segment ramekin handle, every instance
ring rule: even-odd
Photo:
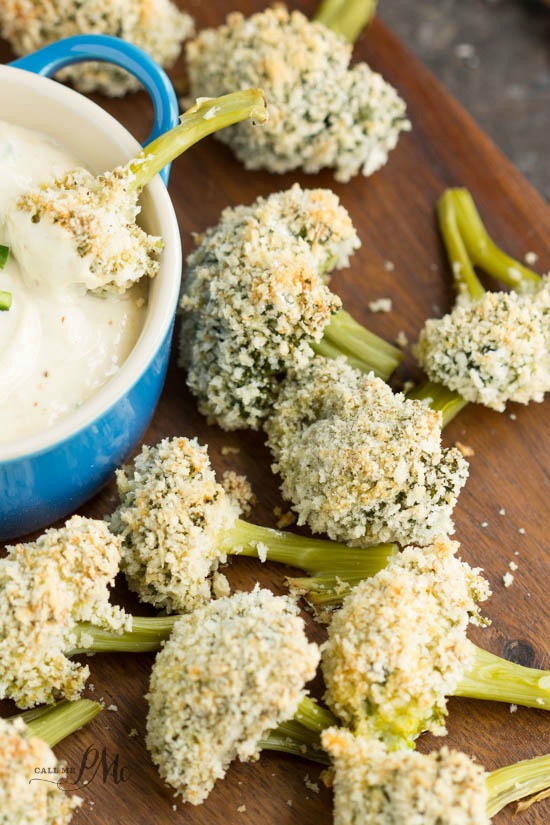
[[[144,145],[176,125],[179,117],[178,101],[172,84],[165,72],[144,50],[128,42],[115,37],[89,34],[72,36],[53,43],[31,54],[18,59],[9,64],[13,67],[23,69],[42,76],[50,77],[63,68],[72,64],[88,61],[98,61],[114,64],[126,70],[136,77],[146,89],[151,97],[154,108],[154,123],[152,131]],[[168,164],[159,174],[167,185],[170,168]]]

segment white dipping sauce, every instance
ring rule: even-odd
[[[71,283],[69,278],[62,278],[63,287],[59,289],[40,279],[40,258],[33,261],[33,272],[23,274],[12,252],[6,265],[0,272],[0,289],[12,293],[12,304],[9,311],[0,311],[0,443],[8,443],[40,432],[79,407],[116,372],[131,352],[143,327],[147,285],[138,285],[123,295],[96,296]],[[4,219],[7,210],[21,194],[83,164],[45,135],[0,121],[0,244],[10,247],[10,238]],[[48,249],[44,248],[40,254],[47,257]]]

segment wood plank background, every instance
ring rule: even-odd
[[[275,176],[244,171],[227,149],[210,138],[174,164],[169,188],[179,216],[185,255],[191,248],[190,234],[216,222],[221,209],[288,187],[296,180],[307,186],[328,186],[336,191],[351,214],[363,242],[349,269],[334,276],[333,287],[357,319],[392,340],[401,329],[413,342],[425,318],[446,311],[452,302],[451,281],[434,222],[434,203],[446,185],[469,186],[494,238],[519,259],[529,250],[539,254],[539,272],[550,270],[550,209],[457,104],[378,21],[356,46],[355,59],[365,59],[395,85],[407,103],[414,130],[402,136],[386,167],[369,179],[357,178],[345,185],[335,183],[330,174]],[[548,504],[550,468],[550,400],[526,408],[512,405],[504,415],[470,405],[444,432],[447,444],[459,440],[473,448],[470,478],[455,510],[456,536],[462,542],[464,559],[484,567],[495,591],[484,612],[493,619],[491,627],[471,637],[495,653],[536,667],[550,667],[550,611],[548,605]],[[330,791],[313,792],[303,783],[306,776],[315,781],[320,770],[294,758],[264,753],[257,764],[235,764],[202,807],[183,806],[160,780],[147,755],[143,739],[147,686],[152,656],[102,655],[89,660],[94,688],[86,694],[117,706],[118,712],[103,712],[90,726],[56,748],[71,767],[78,767],[87,747],[106,748],[111,759],[117,753],[127,781],[116,783],[111,774],[104,783],[100,772],[80,794],[86,802],[73,820],[79,825],[167,825],[171,823],[260,825],[331,822]],[[234,469],[247,474],[260,501],[250,518],[264,524],[274,524],[273,508],[280,503],[277,480],[269,471],[270,458],[260,434],[225,433],[204,423],[185,387],[184,375],[172,364],[163,398],[144,441],[152,444],[164,436],[189,435],[208,443],[216,470]],[[421,751],[448,744],[473,754],[489,769],[550,750],[550,715],[523,708],[512,715],[508,706],[464,700],[450,700],[448,739],[420,738]],[[147,136],[151,107],[144,94],[117,101],[95,98],[140,138]],[[284,569],[241,559],[231,565],[229,576],[235,587],[249,589],[256,580],[283,593]],[[194,0],[185,4],[200,26],[219,24],[235,4],[247,15],[264,7],[260,0],[212,0],[207,4]],[[85,508],[86,515],[101,516],[115,507],[113,483]],[[541,825],[550,819],[548,799],[513,821]],[[393,300],[390,314],[371,314],[367,302],[387,295]],[[137,612],[146,612],[120,583],[114,597]],[[511,588],[504,588],[502,578],[512,559],[520,565]],[[407,358],[400,377],[417,376],[411,358]],[[501,825],[513,822],[512,806],[494,820]],[[324,628],[309,621],[312,639],[323,640]],[[239,455],[221,456],[222,445],[240,446]],[[310,14],[315,4],[309,0],[295,5]],[[179,80],[185,71],[181,61],[171,74]],[[12,54],[2,45],[0,59],[8,61]],[[321,696],[323,686],[318,679],[312,692]],[[383,267],[386,260],[395,264],[391,272]]]

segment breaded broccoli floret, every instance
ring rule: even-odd
[[[393,825],[397,823],[411,825],[489,825],[491,818],[509,803],[547,789],[550,784],[550,755],[535,757],[487,773],[481,766],[464,753],[446,748],[427,754],[406,750],[388,751],[382,742],[359,736],[340,728],[329,728],[322,735],[322,744],[333,758],[334,816],[335,825]]]
[[[468,623],[481,624],[477,603],[490,595],[489,585],[479,572],[455,556],[459,544],[441,538],[428,548],[407,548],[398,556],[391,559],[386,569],[359,584],[346,598],[341,609],[334,614],[322,655],[322,666],[327,690],[325,696],[328,705],[345,723],[373,736],[413,738],[425,729],[439,736],[445,733],[446,697],[455,691],[463,674],[471,668],[474,658],[473,646],[465,636]]]
[[[220,137],[249,169],[267,169],[278,174],[300,167],[307,172],[314,173],[325,167],[334,167],[336,180],[345,182],[360,171],[368,176],[385,164],[389,153],[396,145],[400,132],[411,127],[405,116],[405,105],[393,87],[363,62],[350,67],[352,45],[320,23],[310,21],[298,11],[289,12],[281,5],[247,17],[239,13],[229,15],[225,24],[216,29],[205,29],[186,48],[191,88],[193,96],[208,96],[254,84],[264,89],[269,102],[269,122],[260,135],[244,125],[231,128]]]
[[[346,353],[370,370],[380,365],[382,374],[387,378],[398,362],[392,347],[364,329],[350,318],[334,326],[343,311],[330,320],[342,303],[327,287],[327,274],[333,269],[346,266],[350,256],[360,243],[349,216],[333,191],[320,189],[304,190],[296,183],[291,189],[258,199],[251,205],[224,209],[218,224],[199,237],[197,249],[189,256],[187,279],[181,305],[184,312],[180,341],[180,364],[188,369],[188,385],[199,400],[199,409],[227,430],[245,427],[257,428],[270,409],[282,374],[290,368],[300,369],[306,365],[324,336],[337,354]]]
[[[120,608],[109,604],[109,586],[113,584],[120,560],[120,540],[111,534],[105,522],[74,516],[62,528],[48,530],[34,542],[9,546],[7,556],[0,560],[0,698],[10,697],[21,707],[29,707],[42,702],[52,702],[59,693],[69,698],[76,698],[83,688],[90,670],[68,659],[67,654],[76,644],[75,624],[83,622],[118,633],[130,626],[131,618]]]
[[[467,401],[480,403],[502,412],[508,400],[525,404],[531,401],[542,402],[545,392],[550,391],[550,277],[545,277],[538,288],[528,293],[488,292],[476,300],[461,298],[450,313],[439,319],[427,320],[414,353],[430,379],[458,392]]]
[[[275,459],[273,470],[282,476],[282,492],[299,515],[298,524],[307,524],[315,532],[326,532],[332,539],[363,545],[387,541],[426,544],[438,535],[453,532],[451,516],[459,493],[468,476],[468,465],[458,450],[441,448],[441,415],[420,402],[407,399],[374,376],[360,373],[340,359],[314,358],[303,370],[290,373],[283,384],[266,427],[268,443]]]
[[[142,190],[164,166],[203,137],[228,124],[250,116],[261,122],[265,115],[265,102],[261,90],[251,89],[215,100],[199,102],[181,117],[181,124],[156,139],[125,165],[96,177],[83,167],[72,170],[50,183],[44,183],[19,197],[8,209],[5,217],[9,245],[22,270],[24,278],[30,280],[34,289],[44,282],[57,291],[77,285],[97,293],[112,292],[122,293],[143,277],[153,278],[159,271],[159,256],[163,246],[162,238],[146,233],[135,221],[140,212],[139,198]],[[39,276],[36,271],[36,261],[40,261]]]
[[[331,542],[308,538],[248,523],[239,519],[240,507],[216,480],[205,446],[200,446],[196,440],[179,437],[162,441],[154,447],[144,446],[132,463],[116,472],[120,503],[111,518],[111,530],[122,538],[123,554],[121,565],[131,589],[139,594],[140,599],[169,611],[189,612],[209,600],[216,591],[212,575],[229,554],[240,554],[291,565],[307,571],[313,578],[299,580],[298,587],[306,592],[313,588],[324,603],[341,600],[349,585],[379,570],[395,548],[390,545],[372,549],[367,555]]]
[[[51,748],[42,739],[32,735],[23,721],[17,718],[13,720],[0,719],[0,822],[4,825],[68,825],[72,818],[74,810],[82,804],[82,800],[76,796],[67,794],[52,781],[37,780],[36,768],[59,774],[59,770],[61,766]]]
[[[148,698],[150,707],[147,722],[147,746],[162,777],[188,802],[199,804],[207,797],[216,780],[224,776],[232,760],[246,761],[257,757],[261,746],[260,741],[272,728],[294,715],[303,696],[305,683],[314,677],[319,658],[318,646],[307,641],[302,618],[297,616],[297,608],[287,597],[275,597],[271,592],[257,587],[252,593],[241,593],[209,603],[190,614],[179,618],[170,639],[157,657],[152,673]]]
[[[221,534],[232,528],[241,511],[217,481],[209,460],[206,447],[201,447],[195,439],[165,439],[153,447],[144,446],[132,464],[117,471],[117,484],[121,503],[111,518],[111,529],[122,537],[123,547],[122,566],[131,589],[139,593],[141,600],[170,611],[190,611],[211,598],[211,574],[226,557],[220,545]]]
[[[0,6],[0,29],[3,37],[9,41],[16,54],[25,55],[62,38],[79,34],[105,34],[119,37],[142,48],[164,67],[170,67],[179,56],[182,42],[194,33],[193,18],[178,9],[171,0],[3,0]],[[86,62],[61,70],[59,79],[71,81],[77,89],[85,93],[98,91],[110,96],[117,97],[140,88],[139,82],[126,71],[107,63]]]
[[[322,733],[322,744],[334,759],[334,825],[394,825],[400,823],[413,825],[488,825],[486,773],[483,768],[465,754],[445,748],[427,755],[412,751],[388,751],[381,741],[357,736],[345,729],[331,728]]]

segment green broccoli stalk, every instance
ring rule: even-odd
[[[472,644],[474,655],[472,666],[461,678],[457,687],[453,692],[453,695],[465,697],[499,701],[546,710],[550,710],[550,671],[526,667],[502,658]]]
[[[0,289],[0,311],[6,311],[10,309],[12,300],[12,296],[11,293]],[[9,247],[0,244],[0,270],[4,268],[9,256]]]
[[[475,271],[475,265],[520,295],[534,291],[543,286],[543,278],[499,249],[489,236],[480,217],[470,193],[465,189],[447,189],[437,203],[438,222],[453,274],[455,287],[459,297],[467,296],[473,304],[483,301],[487,294]],[[432,408],[442,412],[444,427],[469,402],[457,391],[443,386],[435,381],[428,381],[411,392],[409,397],[419,400],[427,400]],[[494,317],[494,325],[505,324],[509,314],[515,318],[522,308],[513,300],[510,307],[500,306],[496,299],[483,314],[484,318]],[[542,377],[535,388],[515,387],[515,395],[510,391],[510,398],[524,403],[533,398],[540,400],[540,392],[544,393],[546,379]],[[482,402],[496,409],[502,409],[506,399],[504,391],[499,398],[487,398]],[[417,353],[429,365],[432,358],[425,338],[424,345],[417,348]],[[481,355],[477,358],[482,360],[487,353],[500,347],[494,342],[480,343]],[[429,321],[420,338],[425,337],[430,326],[432,335],[442,335],[437,322]],[[464,357],[470,362],[469,367],[474,370],[479,369],[471,353],[466,352]],[[482,380],[490,385],[491,367],[486,367],[487,374]],[[467,309],[461,324],[470,323]],[[452,334],[450,323],[445,329],[445,334]],[[481,394],[479,398],[469,400],[482,400]]]
[[[141,617],[132,617],[132,629],[120,632],[112,631],[87,623],[80,623],[72,630],[76,637],[76,645],[65,655],[70,656],[103,652],[129,652],[134,653],[155,652],[161,649],[162,645],[170,636],[174,623],[179,616],[171,616]]]
[[[30,735],[40,738],[52,748],[62,740],[87,724],[99,713],[103,710],[102,704],[86,699],[80,699],[75,701],[64,700],[52,705],[29,710],[11,717],[10,720],[20,719],[25,723]]]
[[[358,323],[346,310],[340,309],[334,314],[324,330],[322,339],[318,342],[311,342],[310,346],[317,355],[332,358],[337,358],[343,355],[351,366],[363,372],[374,372],[376,376],[387,381],[399,365],[402,359],[402,354],[400,350]]]
[[[493,817],[508,804],[526,797],[546,791],[550,788],[550,754],[518,762],[490,772],[486,777],[487,799],[487,813],[489,817]],[[543,796],[533,798],[520,807],[524,810]]]
[[[261,750],[271,750],[293,754],[326,765],[330,763],[328,756],[322,748],[320,737],[322,731],[327,728],[338,724],[336,717],[327,709],[322,707],[313,699],[306,696],[301,701],[293,719],[281,723],[260,742]]]
[[[309,574],[303,578],[288,577],[287,581],[291,588],[302,595],[315,605],[324,606],[339,604],[352,587],[362,580],[375,574],[386,566],[388,559],[399,549],[395,543],[379,544],[366,549],[350,547],[342,543],[302,536],[253,524],[237,519],[233,527],[224,534],[221,547],[223,553],[252,557],[296,567]]]
[[[320,5],[313,19],[321,23],[336,33],[341,35],[350,42],[353,43],[357,40],[365,26],[371,21],[376,12],[377,0],[322,0]]]

